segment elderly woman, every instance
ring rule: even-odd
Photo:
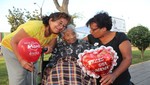
[[[81,40],[77,39],[77,36],[73,25],[68,25],[66,29],[62,32],[61,37],[62,35],[62,42],[57,43],[57,44],[53,52],[53,56],[49,63],[47,68],[45,69],[43,83],[45,85],[45,84],[48,85],[94,85],[96,84],[96,80],[93,78],[92,78],[83,72],[77,63],[78,55],[78,54],[82,52],[86,49],[90,49],[90,46],[88,42]]]

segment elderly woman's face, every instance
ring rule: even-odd
[[[74,43],[77,39],[76,34],[72,29],[66,29],[63,36],[64,41],[65,41],[69,44],[70,44]]]

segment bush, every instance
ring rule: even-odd
[[[145,49],[149,47],[150,43],[150,33],[148,29],[149,28],[147,28],[143,26],[136,26],[138,27],[134,27],[130,29],[127,35],[131,41],[132,45],[138,48],[141,52],[141,58],[143,58]]]

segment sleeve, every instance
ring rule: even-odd
[[[91,49],[92,45],[87,41],[83,40],[79,40],[82,42],[80,42],[83,47],[83,50],[90,49]]]
[[[89,42],[85,41],[85,46],[83,46],[87,48],[85,49],[91,49],[92,47],[92,46]]]
[[[60,58],[58,57],[61,57],[61,54],[60,49],[63,47],[61,42],[59,43],[57,43],[53,50],[52,55],[52,59],[51,57],[50,62],[58,62],[56,61]]]
[[[118,33],[118,41],[120,45],[123,41],[128,40],[130,41],[126,34],[122,32]]]

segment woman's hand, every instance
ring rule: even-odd
[[[111,85],[114,81],[116,78],[117,77],[113,74],[108,74],[103,76],[102,75],[101,81],[100,79],[101,85]]]
[[[49,43],[48,45],[43,48],[48,48],[48,50],[44,53],[46,54],[50,53],[54,50],[53,49],[55,46],[57,42],[57,38],[53,38]]]
[[[51,53],[53,50],[54,49],[50,46],[46,46],[43,48],[47,49],[45,53],[44,51],[45,54]]]
[[[20,60],[19,61],[22,67],[26,69],[27,70],[31,71],[31,73],[34,69],[34,67],[33,63],[30,63],[22,59]]]

